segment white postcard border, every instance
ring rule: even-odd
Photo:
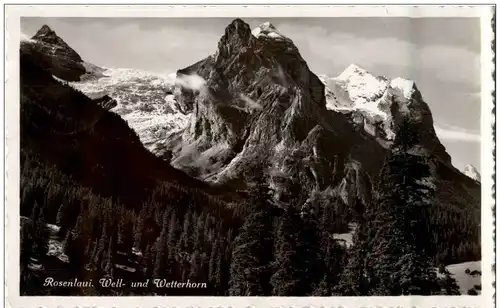
[[[6,307],[193,307],[356,307],[492,307],[494,303],[494,288],[495,274],[493,270],[494,260],[494,214],[495,202],[493,198],[495,161],[492,154],[494,150],[493,129],[495,122],[493,92],[495,83],[492,77],[494,67],[491,43],[494,36],[491,22],[494,10],[493,6],[405,6],[401,5],[381,6],[352,6],[262,5],[258,6],[228,5],[208,6],[192,5],[159,6],[131,5],[64,5],[12,6],[6,5],[5,10],[5,57],[6,61],[5,80],[6,159],[5,166],[7,176],[5,184],[6,209],[5,226],[6,248],[5,252],[6,272]],[[299,17],[347,17],[390,16],[425,17],[481,17],[482,52],[481,56],[482,72],[481,132],[482,208],[481,229],[482,241],[482,296],[418,296],[396,297],[178,297],[149,297],[145,296],[109,297],[93,297],[19,296],[19,178],[20,174],[19,149],[19,60],[20,16],[85,17]]]

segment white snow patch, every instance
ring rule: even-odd
[[[54,224],[46,224],[47,228],[51,230],[53,232],[59,232],[60,228],[60,227]]]
[[[333,239],[335,239],[339,242],[344,245],[348,248],[352,246],[353,242],[353,236],[357,228],[357,224],[355,223],[349,223],[349,232],[345,233],[335,234],[332,235]]]
[[[466,274],[465,272],[468,268],[471,273],[475,271],[481,272],[481,261],[472,261],[468,262],[453,264],[446,266],[447,270],[452,274],[452,276],[457,282],[460,288],[460,294],[466,295],[468,290],[472,288],[476,285],[481,285],[481,274],[476,275]],[[481,294],[481,290],[476,290],[477,294]]]
[[[415,89],[414,82],[403,78],[398,77],[396,78],[391,80],[390,86],[393,88],[398,89],[400,90],[405,98],[410,99]]]
[[[469,164],[467,164],[464,169],[463,173],[467,176],[479,182],[481,180],[481,176],[477,170],[473,165]]]
[[[277,38],[281,38],[283,37],[279,34],[275,32],[271,32],[267,34],[268,37]]]
[[[265,36],[276,39],[281,39],[285,38],[274,26],[269,22],[265,22],[256,28],[252,30],[252,35],[257,38],[262,37],[260,36]]]
[[[119,264],[115,264],[115,267],[125,271],[131,272],[133,272],[131,273],[136,272],[136,269],[129,266]]]
[[[132,250],[132,254],[136,255],[137,256],[142,256],[142,252],[138,249],[135,247],[133,247]]]
[[[68,263],[69,263],[69,258],[64,252],[64,248],[63,244],[59,241],[54,239],[49,239],[48,246],[48,250],[47,255],[56,257],[63,262]]]
[[[336,79],[346,81],[351,79],[356,76],[361,76],[370,75],[368,71],[360,67],[355,64],[350,64],[341,74],[336,77]]]
[[[435,189],[436,187],[436,185],[435,185],[432,177],[425,177],[420,180],[416,180],[416,183],[423,186],[428,188],[431,189]]]
[[[54,75],[51,76],[57,81],[63,84],[69,84],[68,82],[62,79],[61,79]]]
[[[388,87],[388,82],[383,78],[374,76],[364,69],[361,68],[354,64],[351,64],[348,68],[337,77],[332,79],[338,83],[340,87],[346,90],[350,99],[354,104],[353,108],[363,110],[372,115],[376,115],[381,116],[384,120],[387,116],[387,114],[378,108],[379,103],[386,92]]]
[[[32,270],[36,270],[39,271],[44,269],[43,265],[42,264],[38,264],[30,263],[28,266],[28,268]]]

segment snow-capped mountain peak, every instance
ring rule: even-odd
[[[378,108],[379,102],[387,91],[389,84],[388,80],[383,77],[378,77],[371,74],[366,70],[354,64],[350,64],[338,77],[332,79],[333,82],[340,86],[346,93],[352,103],[352,108],[365,110],[371,114],[386,118],[386,113]]]
[[[37,32],[34,36],[34,37],[32,38],[41,40],[41,39],[49,37],[52,39],[56,37],[56,35],[54,31],[47,25],[43,25]]]
[[[463,173],[469,177],[479,182],[481,179],[481,177],[479,173],[476,168],[472,165],[471,164],[467,164],[464,169]]]
[[[325,85],[326,108],[335,111],[350,115],[353,121],[359,125],[368,133],[379,138],[388,145],[393,141],[397,133],[397,121],[403,117],[419,124],[421,133],[427,136],[422,138],[427,144],[421,148],[437,153],[443,161],[450,162],[450,158],[436,136],[432,128],[432,116],[429,108],[421,96],[414,81],[398,77],[393,79],[373,74],[355,64],[350,64],[339,76],[332,78],[321,74],[319,78]]]
[[[363,77],[368,75],[374,77],[367,70],[362,68],[355,64],[351,64],[335,79],[340,80],[347,81],[353,78],[358,77]]]
[[[274,25],[269,22],[264,23],[252,30],[252,35],[257,38],[264,36],[271,38],[281,38],[281,39],[285,38]]]
[[[416,86],[414,81],[405,79],[403,78],[398,77],[396,78],[391,80],[390,86],[395,89],[399,89],[402,93],[403,95],[406,99],[410,99],[415,90]]]

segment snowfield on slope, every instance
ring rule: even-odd
[[[478,274],[477,272],[481,272],[481,261],[471,261],[462,263],[452,264],[446,266],[447,270],[451,273],[452,277],[456,280],[459,287],[461,295],[467,295],[468,290],[473,288],[476,286],[481,286],[481,274]],[[337,233],[332,235],[339,243],[347,248],[351,248],[353,244],[353,237],[357,227],[357,223],[349,223],[349,232],[345,233]],[[469,268],[470,272],[468,275],[465,271]],[[481,294],[481,290],[476,290],[477,294]],[[438,276],[443,277],[439,273]],[[476,273],[473,271],[477,271]]]
[[[481,261],[473,261],[469,262],[465,262],[456,264],[452,264],[447,266],[446,267],[456,281],[460,288],[460,293],[467,296],[467,291],[477,285],[481,286],[481,274],[472,275],[465,272],[468,268],[472,274],[474,271],[481,272]],[[476,290],[477,294],[481,294],[481,290]]]
[[[68,83],[72,86],[92,98],[97,98],[107,94],[117,101],[118,105],[110,110],[121,116],[138,135],[141,141],[147,149],[155,153],[158,144],[169,135],[186,128],[190,114],[183,114],[178,107],[174,98],[175,73],[171,74],[159,74],[133,69],[108,69],[103,72],[104,77],[76,82]]]
[[[327,108],[331,110],[336,110],[340,111],[345,110],[349,111],[358,110],[363,111],[373,117],[378,117],[385,120],[389,116],[388,111],[380,108],[388,101],[388,90],[393,89],[398,90],[404,98],[411,99],[415,89],[415,83],[411,80],[404,79],[399,77],[390,80],[382,76],[376,76],[364,69],[354,64],[350,64],[341,74],[336,77],[330,77],[326,75],[318,75],[320,79],[325,85],[325,93],[327,101]]]

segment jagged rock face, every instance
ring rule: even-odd
[[[66,81],[77,81],[97,75],[103,70],[98,67],[90,64],[83,61],[79,54],[74,50],[61,38],[51,29],[45,24],[31,39],[27,40],[21,41],[21,50],[35,58],[41,67],[47,70],[56,77]]]
[[[248,25],[237,18],[226,29],[215,54],[177,73],[179,82],[176,91],[176,100],[186,108],[193,110],[190,122],[174,152],[173,165],[189,171],[194,175],[213,181],[221,182],[244,183],[246,172],[257,164],[270,165],[271,182],[278,192],[283,189],[280,179],[291,178],[300,182],[305,192],[319,191],[331,189],[367,196],[371,191],[361,192],[347,187],[376,174],[386,152],[375,140],[349,122],[345,116],[326,109],[325,86],[318,77],[311,72],[292,41],[282,35],[270,24],[264,24],[252,33]],[[186,79],[203,79],[194,86],[186,86]]]
[[[66,58],[75,62],[83,62],[83,61],[79,54],[74,50],[62,39],[51,29],[45,24],[31,39],[51,45],[52,49],[49,53],[53,54],[55,56],[62,57]],[[46,48],[49,46],[45,46]]]
[[[351,117],[353,121],[371,135],[377,137],[387,148],[391,145],[402,121],[406,119],[417,128],[419,135],[419,143],[413,151],[419,154],[430,154],[436,156],[445,163],[451,166],[451,158],[437,137],[434,129],[432,115],[430,109],[423,99],[421,94],[413,81],[400,78],[390,80],[380,76],[374,76],[367,71],[355,65],[351,65],[336,78],[330,78],[326,76],[321,76],[322,81],[327,87],[325,94],[327,101],[327,108],[344,113]]]

